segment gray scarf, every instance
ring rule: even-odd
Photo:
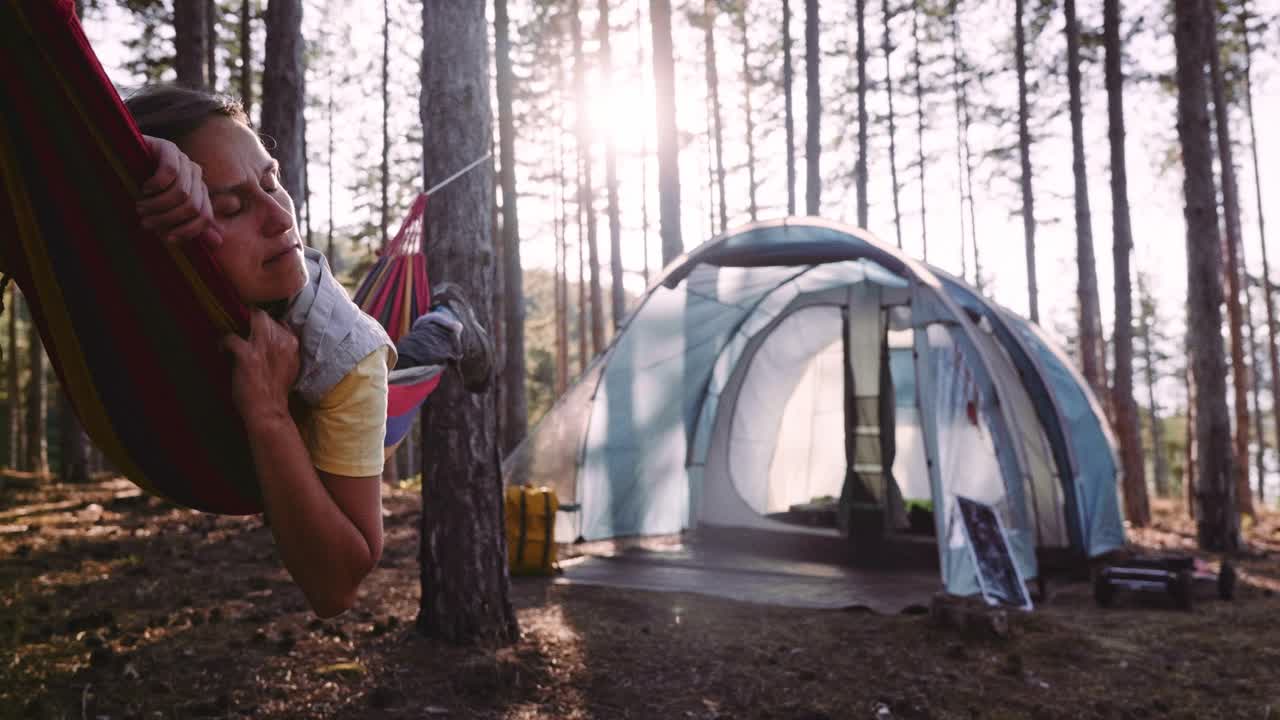
[[[315,405],[363,359],[380,347],[388,346],[390,365],[394,367],[396,356],[395,346],[380,324],[361,310],[350,298],[346,290],[333,276],[323,255],[313,248],[305,248],[304,253],[308,282],[289,304],[280,320],[292,329],[299,341],[300,371],[293,388],[308,405]]]

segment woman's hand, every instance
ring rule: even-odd
[[[142,199],[136,205],[143,227],[155,233],[171,244],[201,236],[211,246],[215,247],[223,242],[217,228],[207,187],[204,182],[202,168],[192,161],[172,142],[154,137],[142,136],[157,163],[156,171],[142,186]]]
[[[232,399],[246,426],[252,427],[258,422],[270,422],[289,419],[288,396],[299,371],[298,340],[289,328],[273,319],[260,309],[252,309],[250,321],[250,334],[247,340],[231,333],[223,338],[223,346],[234,355],[235,363],[232,379]]]

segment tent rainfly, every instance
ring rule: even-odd
[[[1063,352],[1037,327],[979,295],[964,283],[905,255],[862,231],[814,218],[793,218],[747,226],[709,241],[667,266],[605,350],[504,463],[508,483],[550,486],[578,510],[560,514],[556,537],[593,539],[673,533],[702,526],[867,537],[919,530],[935,535],[944,585],[953,594],[978,593],[977,569],[954,507],[958,495],[993,505],[1007,532],[1012,553],[1024,579],[1038,576],[1037,549],[1068,550],[1081,557],[1099,555],[1124,544],[1115,443],[1097,401]]]

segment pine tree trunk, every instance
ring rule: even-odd
[[[272,156],[279,161],[281,183],[294,201],[298,215],[306,211],[303,185],[305,158],[303,140],[305,129],[303,112],[305,101],[303,40],[301,34],[303,6],[301,0],[269,0],[267,7],[265,63],[262,82],[261,133],[273,139],[275,144],[269,146]]]
[[[968,281],[968,261],[967,238],[965,218],[966,200],[964,163],[964,132],[962,88],[964,80],[960,54],[960,38],[958,20],[958,0],[952,0],[949,9],[949,22],[952,52],[952,88],[954,101],[955,125],[956,188],[958,192],[960,256],[961,279]]]
[[[655,83],[655,99],[658,145],[660,220],[663,264],[669,264],[683,253],[680,223],[680,193],[679,158],[675,98],[674,61],[670,0],[650,0],[651,26]]]
[[[1194,521],[1199,515],[1199,506],[1197,499],[1198,451],[1197,438],[1197,406],[1194,362],[1190,357],[1190,343],[1191,337],[1188,332],[1187,339],[1188,362],[1184,374],[1188,401],[1187,418],[1184,441],[1185,447],[1184,500],[1188,509],[1188,514]]]
[[[1244,80],[1246,111],[1250,133],[1250,146],[1254,171],[1254,186],[1256,195],[1258,226],[1262,263],[1262,287],[1268,327],[1267,341],[1270,375],[1275,447],[1280,453],[1280,350],[1276,336],[1280,326],[1277,321],[1269,264],[1264,207],[1257,146],[1257,137],[1252,98],[1251,67],[1252,47],[1247,20],[1249,13],[1246,5],[1241,10],[1241,33],[1244,51]],[[1266,445],[1260,438],[1259,445]]]
[[[626,311],[620,216],[620,205],[616,141],[614,133],[607,133],[606,148],[606,181],[610,238],[611,314],[615,330],[621,327]],[[599,37],[601,71],[605,87],[613,87],[613,73],[609,0],[600,0],[597,33]]]
[[[1155,306],[1140,274],[1139,279],[1139,331],[1142,337],[1144,356],[1145,382],[1147,389],[1148,411],[1151,434],[1155,493],[1159,497],[1167,497],[1169,493],[1168,462],[1163,433],[1163,422],[1160,416],[1155,394],[1155,388],[1157,381],[1157,370],[1155,365],[1152,330]]]
[[[928,263],[927,202],[926,163],[924,139],[925,135],[925,105],[923,100],[924,92],[922,78],[921,44],[919,34],[919,17],[921,10],[918,2],[913,3],[912,22],[914,84],[916,105],[918,166],[919,170],[921,242],[922,246],[922,259]]]
[[[206,0],[174,0],[173,6],[175,59],[174,64],[178,84],[194,88],[206,88],[205,66],[208,44],[206,17]]]
[[[337,60],[331,57],[326,63],[326,75],[327,97],[326,101],[327,139],[326,157],[327,175],[327,218],[328,226],[327,231],[326,256],[334,272],[338,272],[338,259],[335,253],[334,192],[334,177],[335,173],[334,158],[334,94],[333,67]]]
[[[1203,0],[1175,0],[1175,42],[1177,51],[1178,133],[1185,171],[1184,185],[1188,262],[1188,329],[1196,395],[1195,444],[1197,448],[1198,473],[1196,487],[1198,537],[1201,548],[1210,551],[1235,551],[1239,546],[1239,520],[1236,508],[1230,421],[1226,403],[1224,349],[1221,335],[1222,263],[1208,113],[1205,72],[1210,52],[1204,29],[1210,26]]]
[[[90,442],[75,414],[65,390],[60,390],[58,411],[60,440],[60,458],[58,475],[63,482],[76,483],[84,483],[89,480],[88,467]]]
[[[510,602],[503,520],[502,481],[496,434],[497,414],[493,393],[469,395],[453,373],[435,392],[423,412],[423,495],[420,555],[421,569],[421,604],[416,626],[426,635],[459,644],[510,644],[518,638],[517,621]],[[423,4],[422,86],[420,112],[424,142],[424,187],[428,187],[484,155],[492,147],[487,30],[484,4],[468,0],[434,0]],[[454,281],[467,289],[481,324],[493,327],[493,292],[496,279],[492,242],[492,167],[483,164],[440,191],[435,201],[427,205],[425,221],[431,282]]]
[[[806,54],[806,95],[807,105],[806,142],[806,213],[811,216],[820,215],[821,193],[821,179],[820,164],[821,142],[820,125],[821,117],[820,68],[821,50],[819,44],[819,0],[805,0],[806,9],[805,28]]]
[[[592,357],[589,350],[589,332],[591,308],[588,304],[586,265],[586,257],[584,253],[585,217],[584,209],[579,202],[577,206],[577,254],[578,284],[577,325],[579,353],[579,375],[583,374],[589,364]],[[580,184],[582,170],[581,161],[579,157],[578,175]]]
[[[12,469],[22,470],[25,462],[25,451],[23,441],[22,403],[20,382],[21,364],[19,349],[17,321],[22,303],[22,299],[16,285],[12,285],[8,310],[7,377],[7,390],[9,423],[8,432],[9,443],[8,450],[9,465]]]
[[[865,27],[865,0],[855,0],[857,103],[857,132],[858,156],[855,167],[856,207],[858,227],[866,229],[869,222],[868,175],[868,153],[867,130],[868,121],[866,105],[867,85],[867,72],[866,68],[868,57]]]
[[[748,176],[748,210],[750,221],[754,223],[758,220],[758,212],[756,168],[756,159],[754,113],[752,105],[752,91],[754,79],[750,63],[750,40],[747,21],[747,8],[745,2],[738,10],[737,20],[742,46],[742,70],[741,74],[743,89],[745,132],[745,142],[747,154],[746,165]]]
[[[1212,0],[1205,0],[1208,23],[1206,27],[1211,74],[1211,83],[1219,164],[1221,175],[1222,206],[1226,231],[1226,247],[1227,305],[1229,324],[1235,418],[1235,462],[1236,500],[1239,511],[1249,515],[1254,513],[1249,481],[1249,456],[1250,428],[1248,406],[1249,371],[1245,361],[1243,314],[1240,297],[1242,290],[1242,266],[1240,262],[1242,241],[1238,186],[1234,166],[1229,114],[1216,29],[1217,13]]]
[[[1068,84],[1072,134],[1075,213],[1077,244],[1078,298],[1080,315],[1079,324],[1079,340],[1083,374],[1096,396],[1101,399],[1106,397],[1105,366],[1103,362],[1099,293],[1096,274],[1096,264],[1091,225],[1091,213],[1088,193],[1082,110],[1080,61],[1080,35],[1075,8],[1075,0],[1065,0]]]
[[[885,58],[886,93],[888,108],[889,155],[890,165],[892,198],[894,213],[894,226],[898,247],[902,249],[903,245],[896,150],[896,122],[894,104],[893,70],[891,60],[893,49],[891,34],[891,21],[893,16],[890,9],[889,0],[882,0],[882,13],[884,20],[883,50]],[[865,176],[865,163],[862,171]]]
[[[383,0],[382,56],[381,67],[381,92],[382,106],[381,121],[382,141],[380,171],[380,248],[386,249],[389,239],[389,185],[390,181],[389,160],[390,146],[389,126],[390,104],[389,77],[389,45],[390,23],[389,0]]]
[[[205,31],[206,45],[206,84],[209,90],[216,92],[218,72],[217,68],[218,22],[220,18],[221,10],[216,0],[206,0],[205,11],[206,33]]]
[[[504,457],[515,448],[527,433],[528,413],[525,379],[525,305],[520,248],[515,162],[515,124],[513,108],[514,82],[507,0],[495,0],[496,64],[496,88],[499,114],[502,209],[503,308],[505,339],[505,363],[501,371],[503,404],[501,426],[504,435],[500,440]]]
[[[587,67],[583,51],[583,31],[579,17],[579,0],[572,0],[569,11],[574,45],[575,102],[577,107],[576,122],[579,152],[582,158],[582,173],[579,188],[579,201],[585,213],[589,267],[591,312],[590,319],[590,341],[593,355],[601,353],[604,346],[604,320],[598,242],[598,227],[594,204],[595,192],[593,181],[593,140],[589,121],[586,88]]]
[[[786,146],[787,210],[788,217],[796,215],[797,209],[796,187],[797,181],[795,145],[795,129],[793,92],[794,86],[794,73],[792,61],[791,11],[790,0],[782,0],[782,25],[784,113],[784,123]]]
[[[1245,276],[1245,302],[1244,306],[1245,328],[1248,333],[1248,354],[1251,380],[1249,389],[1252,409],[1253,432],[1256,439],[1256,446],[1254,461],[1258,479],[1257,494],[1257,505],[1265,506],[1266,451],[1267,447],[1263,414],[1260,403],[1262,391],[1261,373],[1257,370],[1262,366],[1259,354],[1259,334],[1253,310],[1252,294],[1249,290],[1249,279],[1246,271]],[[1243,255],[1240,260],[1241,268],[1248,268]]]
[[[727,230],[728,222],[727,201],[726,197],[722,115],[719,88],[714,28],[716,13],[716,0],[704,0],[704,46],[706,62],[705,73],[712,116],[715,159],[715,181],[718,197],[719,234],[723,234]],[[602,4],[608,1],[602,0]]]
[[[1034,201],[1031,158],[1030,115],[1028,98],[1026,44],[1024,21],[1024,8],[1026,0],[1015,0],[1015,48],[1019,98],[1019,151],[1021,175],[1022,215],[1025,242],[1030,318],[1036,324],[1040,323],[1036,261]]]
[[[26,388],[25,418],[26,426],[26,469],[38,473],[45,473],[49,470],[46,427],[47,417],[47,402],[45,362],[44,352],[37,326],[28,314],[28,380]]]
[[[1137,407],[1133,390],[1132,292],[1130,274],[1130,261],[1133,247],[1127,186],[1123,89],[1120,0],[1104,0],[1105,72],[1108,104],[1113,233],[1113,257],[1115,277],[1115,305],[1113,406],[1115,411],[1116,429],[1120,441],[1126,519],[1136,527],[1144,527],[1151,522]]]
[[[975,288],[981,293],[985,292],[985,279],[983,274],[979,248],[980,244],[976,224],[976,214],[974,198],[973,155],[970,141],[971,115],[967,94],[968,79],[962,76],[958,85],[961,123],[961,135],[965,175],[963,183],[964,193],[963,200],[968,209],[971,246],[974,270]],[[956,50],[959,54],[958,59],[958,68],[967,73],[969,68],[962,49],[959,31],[959,12],[952,12],[952,24]]]
[[[557,368],[556,397],[563,395],[567,388],[570,375],[569,369],[568,290],[567,252],[568,214],[566,189],[569,185],[565,167],[565,147],[564,138],[566,131],[565,112],[565,73],[561,54],[557,48],[556,59],[556,106],[558,111],[555,141],[557,168],[556,192],[559,198],[558,213],[556,296],[556,358]]]
[[[240,63],[239,68],[239,90],[241,101],[246,115],[252,116],[252,108],[254,99],[253,92],[252,49],[251,0],[242,0],[240,9],[239,24]]]

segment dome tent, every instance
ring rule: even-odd
[[[1057,547],[1092,557],[1123,544],[1114,443],[1090,393],[1061,354],[1037,329],[960,283],[857,230],[814,218],[793,218],[747,226],[709,241],[670,264],[632,312],[612,342],[505,462],[508,483],[548,485],[577,510],[560,514],[556,537],[593,539],[672,533],[705,526],[862,537],[859,525],[880,523],[873,532],[897,532],[910,526],[908,507],[931,509],[943,582],[959,595],[978,592],[976,570],[953,508],[957,495],[993,505],[1007,532],[1014,559],[1024,578],[1037,577],[1036,549]]]

